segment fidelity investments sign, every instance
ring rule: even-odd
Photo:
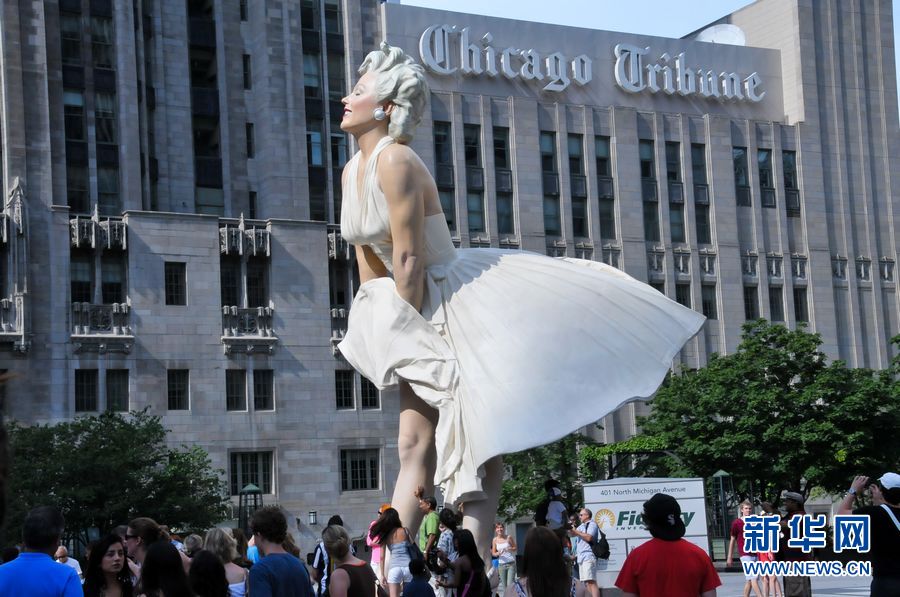
[[[572,83],[586,87],[593,79],[593,60],[583,53],[571,58],[558,51],[543,53],[536,50],[511,47],[499,48],[493,45],[494,39],[491,33],[485,33],[476,43],[469,27],[443,24],[428,26],[420,36],[419,47],[420,58],[427,69],[436,75],[447,76],[458,72],[470,76],[503,77],[510,80],[518,79],[542,83],[544,92],[564,92]],[[625,92],[689,96],[725,100],[760,102],[767,93],[761,89],[762,80],[756,71],[746,76],[734,72],[720,72],[699,66],[689,67],[686,52],[681,52],[674,57],[666,51],[654,60],[648,59],[652,48],[618,43],[614,48],[616,84]]]

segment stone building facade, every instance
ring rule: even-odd
[[[822,333],[827,354],[856,366],[885,367],[894,353],[888,339],[898,332],[896,210],[900,150],[890,1],[760,0],[714,24],[738,27],[746,45],[699,42],[725,27],[673,39],[563,27],[416,8],[388,2],[166,0],[3,2],[0,19],[0,173],[5,197],[0,258],[0,368],[18,373],[7,389],[6,415],[27,422],[57,421],[99,411],[151,408],[172,431],[172,442],[201,444],[225,473],[232,494],[251,481],[296,515],[301,532],[318,532],[309,521],[341,511],[352,532],[361,534],[376,505],[389,498],[396,473],[397,396],[378,392],[335,354],[355,286],[351,254],[339,234],[340,170],[353,149],[339,127],[342,98],[364,55],[384,37],[426,63],[433,97],[413,146],[433,170],[457,245],[502,247],[606,261],[707,315],[709,321],[678,358],[677,367],[699,368],[712,352],[733,352],[746,318],[762,317]],[[647,405],[639,400],[606,417],[598,438],[614,442],[632,435]]]

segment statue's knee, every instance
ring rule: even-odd
[[[401,433],[398,438],[398,450],[401,463],[411,463],[420,462],[425,459],[428,449],[428,442],[420,433]]]

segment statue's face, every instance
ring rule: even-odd
[[[386,125],[387,119],[378,122],[374,116],[374,110],[379,107],[387,109],[386,105],[379,104],[376,100],[375,88],[377,81],[377,75],[369,71],[360,78],[347,96],[342,99],[344,110],[340,128],[349,133],[359,133],[367,130],[382,123]]]

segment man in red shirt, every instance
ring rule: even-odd
[[[631,551],[615,583],[623,592],[623,597],[716,597],[716,587],[722,584],[707,553],[694,544],[682,538],[686,531],[679,504],[673,497],[663,494],[656,494],[643,505],[643,523],[654,538]]]
[[[744,517],[749,516],[753,513],[753,505],[749,500],[745,500],[740,506],[741,512],[739,517],[734,520],[731,526],[730,537],[727,554],[726,562],[726,566],[732,566],[733,554],[735,545],[737,546],[739,558],[741,562],[754,562],[758,559],[756,555],[744,552]],[[743,597],[750,597],[751,588],[756,597],[762,597],[762,593],[759,586],[758,576],[745,573],[746,582],[743,591]]]

